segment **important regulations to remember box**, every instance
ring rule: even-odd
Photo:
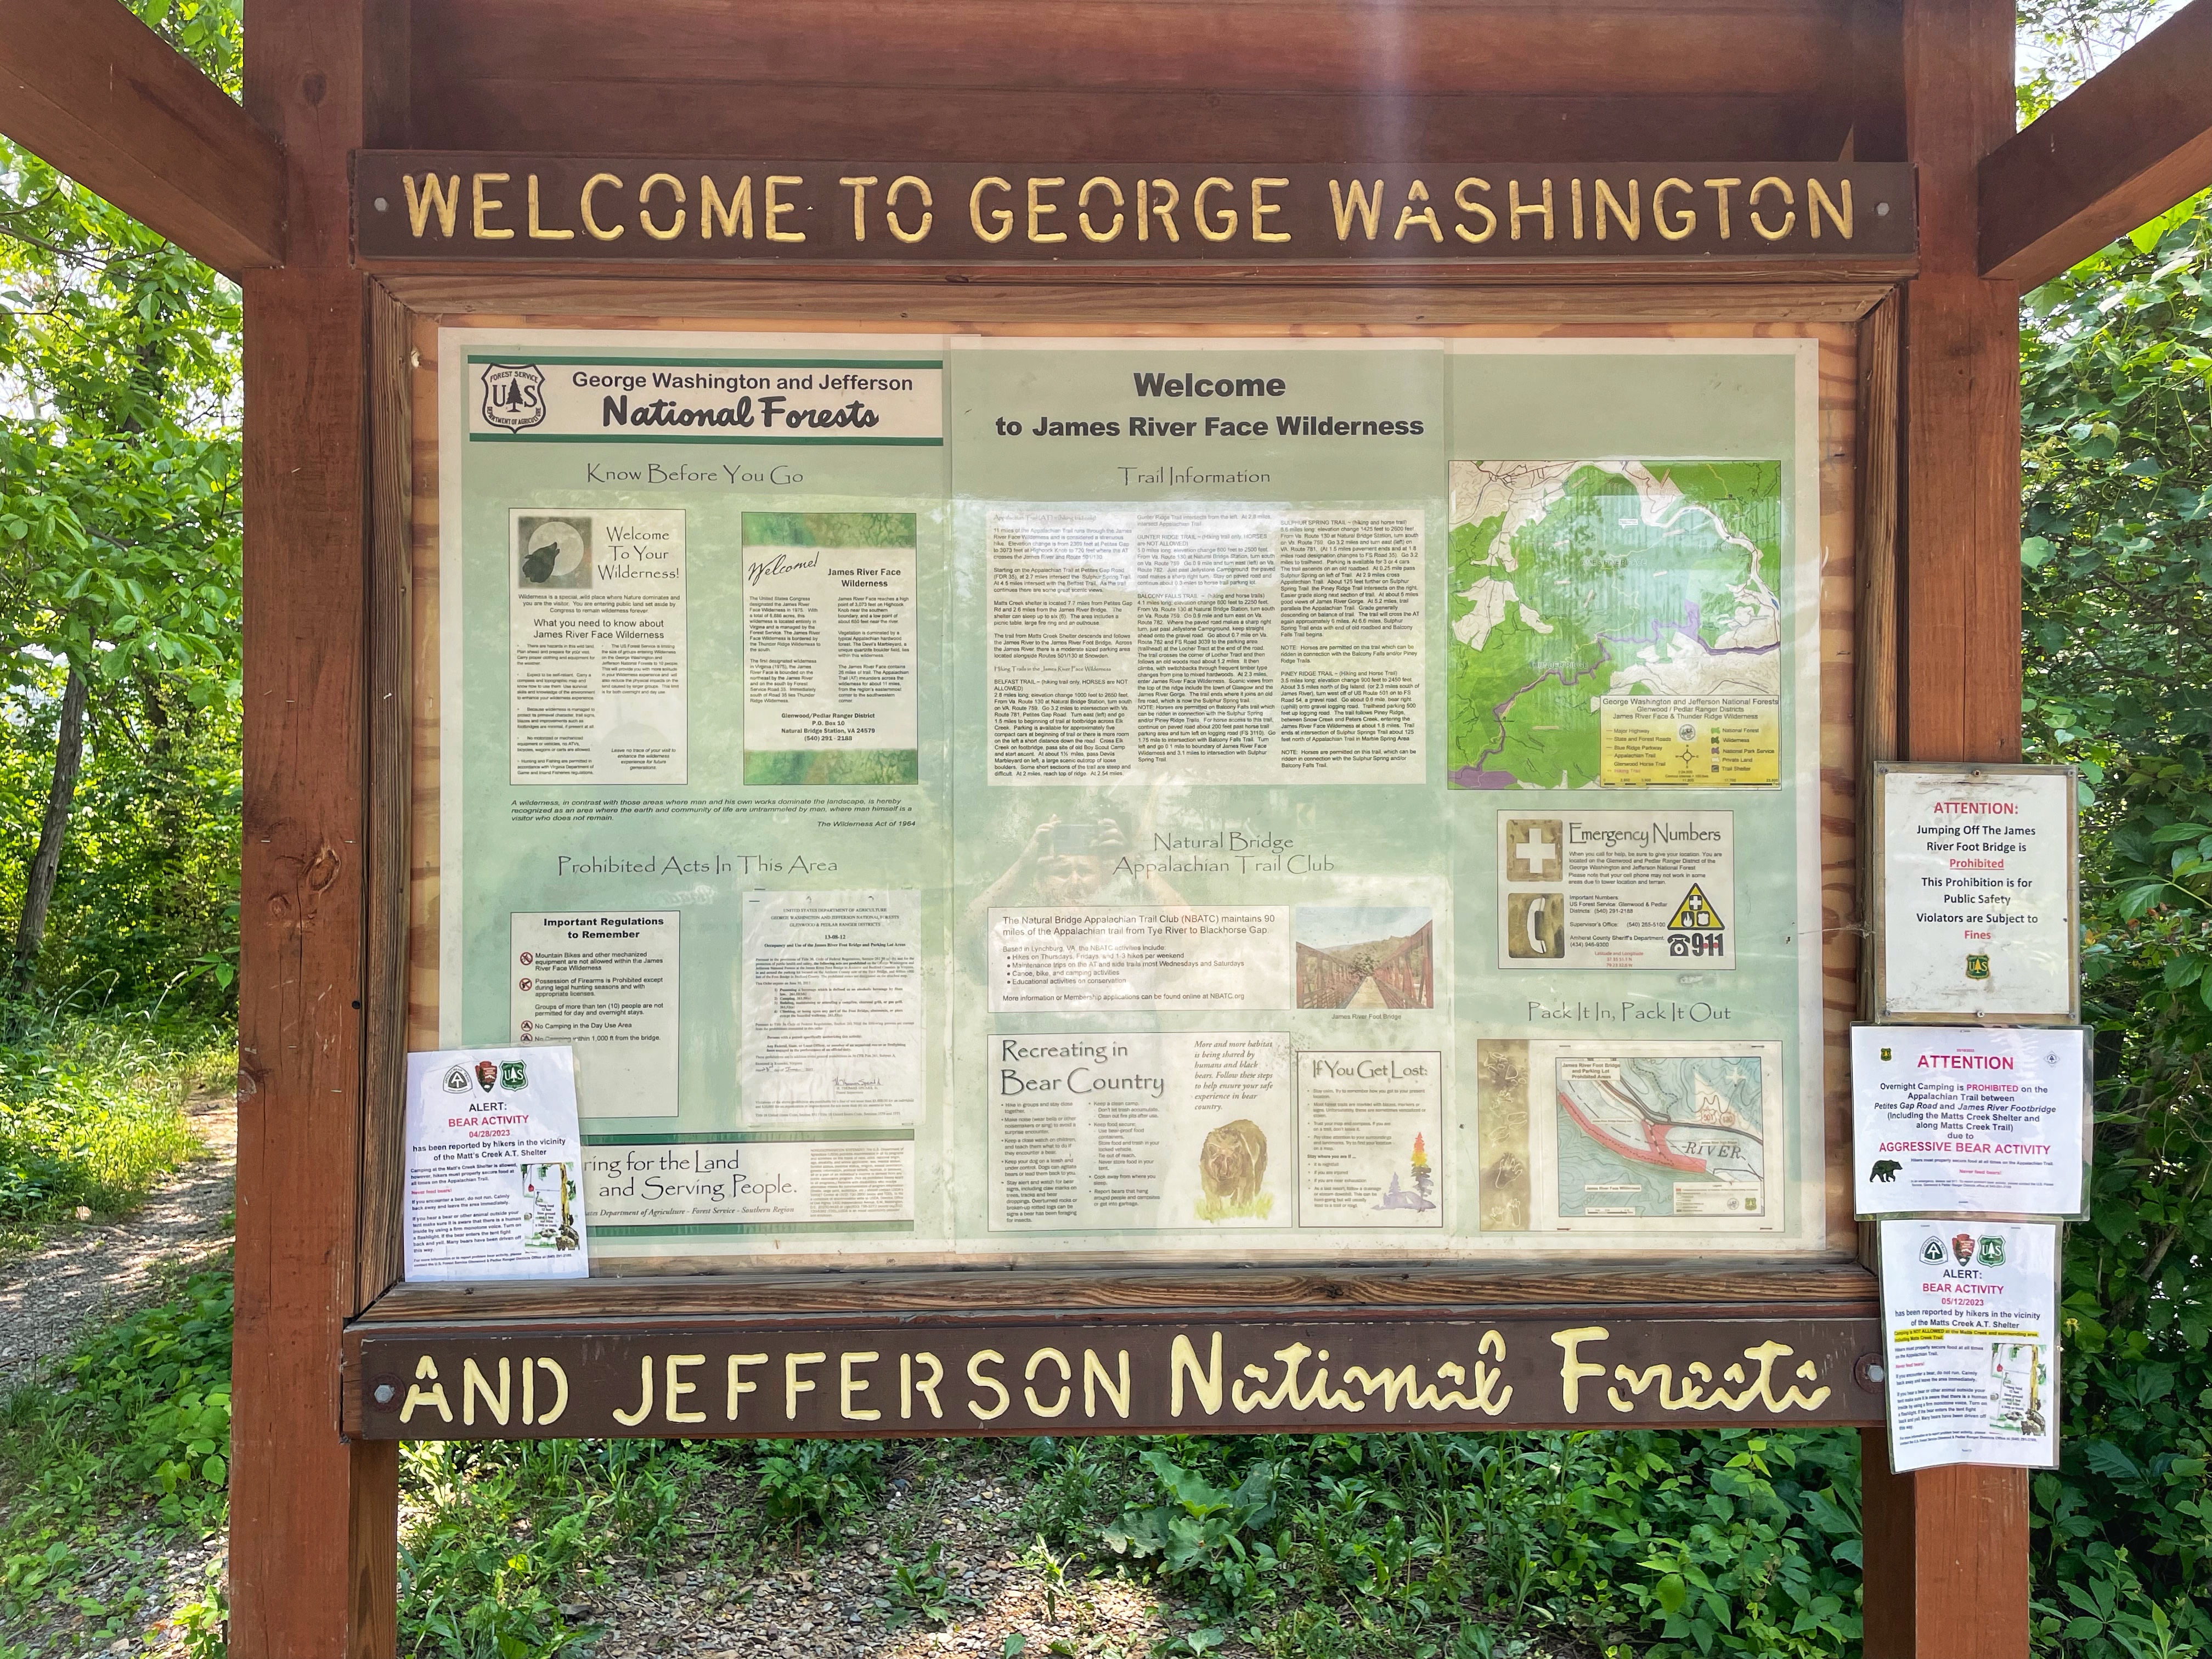
[[[1881,765],[1875,768],[1879,888],[1876,981],[1877,1018],[1885,1020],[1979,1019],[2003,1023],[2069,1023],[2079,1018],[2079,987],[2075,882],[2076,781],[2071,767]]]
[[[1680,1250],[1762,1260],[1825,1249],[1817,344],[1810,337],[1315,339],[496,330],[442,331],[434,617],[439,788],[416,832],[438,883],[438,969],[417,981],[439,1046],[573,1047],[592,1260],[615,1270],[1097,1259],[1295,1261]]]

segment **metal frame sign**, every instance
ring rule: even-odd
[[[2080,1006],[2075,773],[2070,767],[1881,763],[1875,767],[1874,832],[1877,859],[1873,900],[1876,1018],[1893,1022],[2030,1024],[2078,1024]]]

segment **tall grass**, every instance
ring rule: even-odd
[[[135,1206],[162,1176],[196,1156],[201,1148],[184,1109],[194,1092],[229,1087],[235,1075],[235,1035],[225,1026],[198,1019],[156,1023],[141,1015],[33,1016],[0,1045],[0,1243],[23,1244],[43,1226],[82,1207],[101,1216],[119,1213]]]

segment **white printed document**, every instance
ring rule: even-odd
[[[587,1265],[573,1057],[568,1047],[453,1049],[409,1054],[404,1206],[404,1277],[410,1281],[585,1277]]]

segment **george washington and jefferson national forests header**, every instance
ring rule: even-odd
[[[362,258],[532,262],[981,262],[1133,264],[1699,259],[1794,261],[1910,258],[1915,248],[1910,169],[1899,164],[1772,163],[1214,165],[1165,163],[921,163],[634,157],[604,158],[368,151],[356,155],[355,224]]]

